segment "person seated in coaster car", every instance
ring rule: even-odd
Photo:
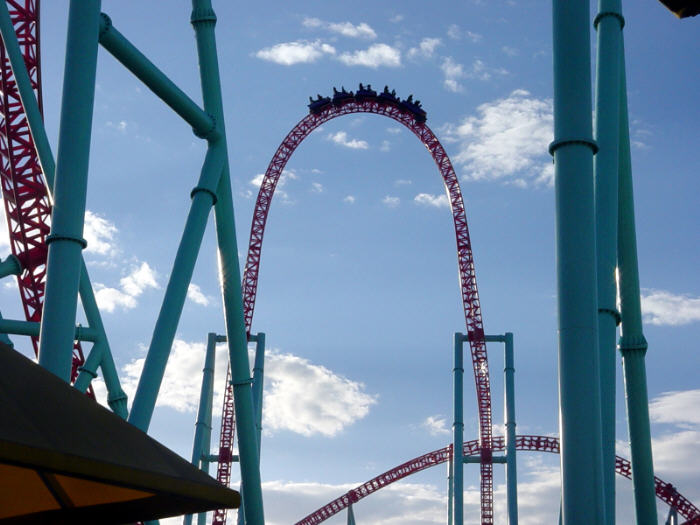
[[[331,105],[331,99],[328,97],[323,97],[319,94],[317,94],[317,99],[315,100],[310,97],[309,98],[310,103],[308,105],[310,113],[317,114],[323,111],[327,107]]]
[[[370,83],[366,87],[360,82],[359,88],[355,93],[355,99],[359,102],[376,98],[377,95],[376,91],[372,90]]]
[[[333,105],[339,106],[347,102],[354,100],[354,96],[353,91],[347,92],[344,87],[341,87],[341,91],[338,91],[334,86]]]

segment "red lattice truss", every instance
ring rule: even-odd
[[[452,458],[452,445],[420,456],[379,475],[337,498],[300,520],[296,525],[314,525],[322,522],[365,497],[388,485],[415,473],[447,461]],[[686,525],[694,524],[700,522],[700,510],[677,491],[673,485],[655,477],[656,496],[670,506],[674,507],[680,515],[689,520]],[[522,435],[516,437],[516,450],[558,453],[560,452],[558,437]],[[631,480],[631,465],[629,461],[617,455],[616,460],[616,473]],[[478,440],[464,442],[463,447],[464,456],[478,456],[481,452]],[[505,438],[501,436],[492,438],[492,451],[505,451]]]
[[[51,204],[44,178],[4,45],[0,43],[0,181],[7,220],[11,250],[21,263],[22,271],[17,280],[25,315],[27,321],[40,322],[42,313],[46,274],[47,247],[45,241],[50,229]],[[7,5],[34,92],[40,107],[42,107],[39,42],[39,0],[6,0]],[[76,378],[79,368],[85,362],[80,344],[75,342],[72,361],[72,381]],[[34,352],[38,354],[38,338],[32,337]],[[90,386],[89,395],[94,397]]]
[[[391,118],[402,124],[417,136],[431,154],[442,176],[451,205],[456,237],[459,274],[463,305],[475,379],[478,406],[480,441],[479,448],[482,457],[481,470],[481,522],[485,525],[493,524],[493,485],[491,457],[492,443],[491,397],[488,364],[483,325],[477,288],[471,244],[463,200],[456,173],[442,145],[427,125],[416,121],[414,114],[391,103],[376,99],[361,101],[352,100],[339,106],[332,105],[317,114],[309,114],[292,129],[278,148],[267,169],[259,191],[253,216],[248,253],[243,279],[243,297],[246,328],[250,331],[255,305],[264,230],[276,186],[289,159],[300,144],[310,133],[324,123],[334,118],[353,113],[371,113]],[[230,458],[232,453],[234,426],[233,394],[230,385],[225,394],[219,455],[228,461],[219,460],[217,479],[226,485],[230,482],[231,470]],[[226,511],[216,511],[213,524],[224,524],[226,519]]]

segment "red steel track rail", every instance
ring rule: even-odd
[[[50,229],[51,204],[47,188],[9,61],[4,45],[0,42],[0,181],[7,220],[11,250],[21,263],[22,271],[17,280],[25,315],[27,321],[40,322],[45,289],[47,248],[45,241]],[[42,108],[39,33],[39,0],[0,0],[6,2],[39,107]],[[71,379],[75,380],[79,368],[85,361],[80,343],[76,341],[73,352]],[[38,353],[38,338],[32,337],[34,352]],[[94,398],[91,386],[87,393]]]
[[[441,449],[422,455],[377,476],[328,503],[299,521],[294,525],[314,525],[322,522],[363,498],[392,483],[420,471],[447,461],[452,457],[452,444]],[[700,510],[677,491],[672,485],[655,476],[656,496],[670,506],[675,507],[680,515],[690,520],[686,525],[700,521]],[[516,450],[560,453],[558,437],[522,435],[516,437]],[[617,455],[616,460],[616,473],[631,480],[631,465],[629,461]],[[465,441],[463,447],[464,456],[476,456],[480,454],[479,440]],[[492,451],[505,451],[505,438],[501,436],[492,437]]]
[[[368,100],[358,101],[352,98],[339,105],[332,104],[316,114],[310,113],[291,130],[280,145],[268,166],[259,191],[253,216],[248,253],[243,279],[243,297],[246,328],[250,332],[256,297],[263,236],[268,215],[276,186],[289,159],[301,142],[314,130],[324,123],[334,118],[353,113],[371,113],[388,117],[402,124],[417,136],[430,153],[437,165],[449,196],[455,229],[460,283],[467,333],[470,346],[477,394],[480,440],[479,450],[483,460],[480,466],[481,474],[481,521],[483,525],[493,524],[493,485],[491,457],[492,443],[491,393],[487,355],[481,311],[477,288],[473,257],[463,200],[457,176],[445,150],[430,128],[423,122],[417,121],[413,113],[392,102],[373,97]],[[227,485],[230,481],[231,465],[220,458],[230,458],[232,453],[234,415],[233,411],[232,390],[229,384],[224,399],[217,479]],[[213,524],[224,524],[226,519],[225,511],[216,511]]]

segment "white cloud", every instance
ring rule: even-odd
[[[328,134],[328,139],[336,144],[352,149],[368,149],[369,147],[368,143],[364,140],[352,139],[348,139],[347,133],[344,131],[340,131],[333,134]]]
[[[108,287],[100,283],[95,283],[95,296],[97,303],[101,310],[112,313],[118,308],[125,310],[135,308],[138,303],[137,299],[147,288],[158,288],[155,271],[149,266],[147,262],[143,262],[138,266],[134,267],[130,273],[124,277],[120,279],[120,288]]]
[[[695,297],[688,295],[679,295],[663,290],[645,290],[641,297],[641,303],[644,321],[650,324],[657,325],[667,325],[676,326],[700,321],[700,297]]]
[[[336,51],[334,47],[319,40],[313,42],[303,41],[290,42],[277,44],[273,46],[259,50],[255,55],[258,58],[268,61],[287,66],[303,63],[313,63],[325,55],[334,55]]]
[[[397,14],[395,15],[388,20],[393,23],[397,23],[401,22],[404,18],[405,17],[401,14]]]
[[[296,180],[299,178],[294,170],[290,170],[284,169],[280,176],[275,190],[275,194],[282,198],[282,201],[287,203],[291,202],[289,195],[283,188],[292,180]],[[258,173],[249,182],[249,184],[255,187],[260,188],[265,177],[265,173]]]
[[[437,38],[423,38],[417,47],[411,48],[406,55],[410,58],[420,58],[429,59],[434,55],[436,48],[442,44],[441,39]]]
[[[514,57],[519,55],[519,50],[515,48],[508,46],[502,46],[501,51],[505,54],[510,57]]]
[[[395,196],[391,196],[387,195],[382,199],[382,203],[389,208],[395,208],[399,206],[400,202],[400,198]]]
[[[349,66],[364,66],[373,68],[377,68],[381,66],[393,67],[397,67],[401,66],[401,54],[399,50],[386,44],[381,43],[379,44],[374,44],[365,50],[359,50],[352,53],[343,53],[338,57],[340,61]]]
[[[387,127],[387,132],[393,135],[397,135],[401,133],[402,129],[398,127],[389,127],[388,129]]]
[[[445,417],[437,415],[438,416],[429,416],[422,422],[421,426],[427,429],[430,434],[434,436],[441,435],[449,435],[450,431],[447,425]]]
[[[302,23],[305,27],[312,28],[322,28],[334,33],[351,38],[361,38],[371,40],[376,38],[376,32],[365,22],[355,25],[350,22],[329,22],[321,20],[317,18],[305,18]]]
[[[446,136],[446,140],[459,143],[459,153],[453,158],[456,164],[463,167],[467,180],[498,180],[510,183],[549,185],[553,184],[553,171],[551,167],[551,158],[547,152],[547,148],[552,139],[553,131],[552,103],[550,99],[539,99],[532,97],[526,90],[515,90],[507,97],[480,105],[477,109],[477,115],[465,118],[457,125],[447,125],[443,130]]]
[[[83,235],[87,243],[86,253],[95,253],[101,255],[109,255],[115,251],[114,240],[116,234],[118,230],[114,224],[99,214],[86,209]]]
[[[403,179],[398,179],[393,182],[395,186],[409,185],[413,184],[411,180]]]
[[[436,207],[438,208],[443,207],[448,208],[450,207],[450,203],[446,194],[435,195],[424,193],[420,193],[414,197],[414,202],[420,205]]]
[[[322,366],[312,364],[307,360],[297,356],[269,351],[266,356],[265,375],[266,386],[264,395],[263,426],[266,432],[288,430],[306,436],[318,434],[331,437],[342,431],[345,427],[366,416],[371,405],[376,402],[376,398],[364,392],[364,385],[341,376]]]
[[[383,140],[379,149],[380,149],[381,152],[389,152],[391,149],[391,145],[389,141],[387,140]]]
[[[317,182],[312,182],[311,187],[311,191],[314,193],[320,193],[324,192],[324,188],[322,184]]]
[[[446,57],[440,66],[444,76],[444,85],[447,90],[454,92],[458,92],[463,90],[463,86],[458,81],[466,76],[465,75],[463,64],[456,63],[452,57]]]
[[[657,423],[673,423],[681,425],[690,424],[700,426],[700,396],[700,389],[693,390],[665,392],[650,402],[649,408],[651,420]]]
[[[471,31],[463,31],[457,24],[453,24],[448,27],[447,33],[448,37],[454,40],[460,40],[463,36],[470,40],[474,43],[478,43],[483,39],[482,35]]]
[[[350,204],[354,204],[356,200],[355,196],[349,195],[343,199],[343,202]]]
[[[187,293],[187,298],[196,304],[204,306],[208,306],[210,303],[210,298],[205,295],[201,290],[199,286],[193,283],[190,283]]]

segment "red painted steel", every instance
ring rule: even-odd
[[[50,229],[51,204],[46,185],[11,68],[4,46],[0,43],[1,92],[0,101],[0,181],[7,220],[11,251],[21,262],[23,271],[17,278],[22,303],[27,321],[41,322],[46,274],[47,247],[45,241]],[[7,5],[35,94],[40,108],[42,107],[39,32],[39,0],[6,0]],[[73,352],[71,379],[75,380],[79,368],[85,361],[80,343],[76,341]],[[34,352],[38,353],[38,338],[32,337]],[[91,386],[87,393],[94,398]]]
[[[300,520],[294,525],[314,525],[322,522],[363,498],[392,483],[415,473],[449,460],[452,455],[452,445],[425,454],[383,473],[337,498]],[[673,505],[684,518],[691,519],[686,525],[698,522],[700,518],[700,510],[684,497],[670,484],[656,477],[655,481],[657,497],[670,506]],[[521,435],[516,437],[516,450],[559,453],[559,438],[550,436]],[[631,465],[629,460],[616,456],[616,472],[631,480]],[[478,456],[480,452],[479,440],[465,441],[463,447],[464,456]],[[496,435],[492,440],[492,451],[505,451],[505,437]]]
[[[263,237],[268,214],[276,186],[289,159],[299,145],[312,131],[333,118],[353,113],[371,113],[392,118],[412,131],[427,148],[437,165],[449,195],[455,230],[461,291],[467,331],[470,346],[477,393],[481,453],[484,458],[490,458],[492,445],[491,394],[487,355],[471,245],[464,205],[457,176],[447,154],[439,141],[427,125],[417,121],[414,114],[393,103],[374,98],[361,101],[350,99],[341,105],[330,105],[319,113],[307,115],[291,130],[278,148],[267,169],[260,188],[253,216],[247,259],[243,279],[243,297],[246,328],[250,332],[256,297]],[[481,464],[481,491],[482,525],[493,524],[493,496],[492,463],[486,461]],[[226,451],[230,454],[232,446],[232,436],[228,432],[233,416],[232,390],[229,385],[225,395],[222,425],[227,425],[227,434],[222,433],[219,452]],[[225,484],[230,483],[230,466],[220,464],[216,479]],[[213,522],[218,525],[225,523],[225,518]]]

